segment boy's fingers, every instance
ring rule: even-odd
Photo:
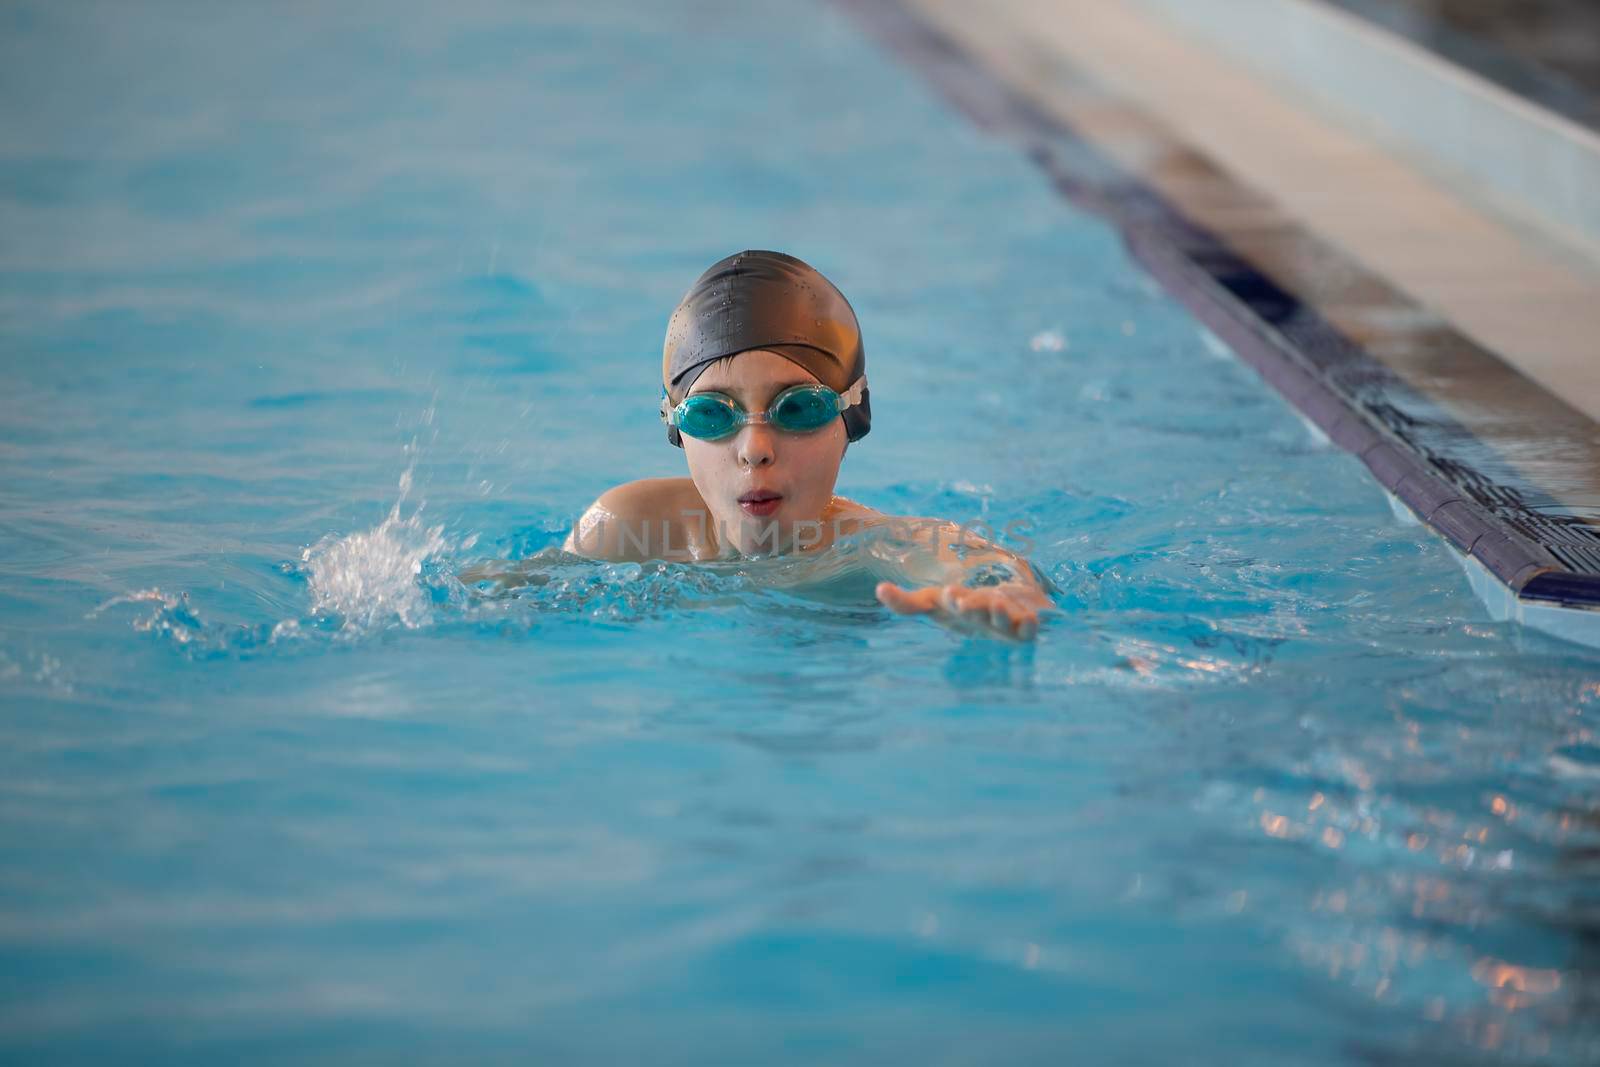
[[[1012,632],[1013,621],[1009,612],[1001,605],[995,605],[989,612],[991,624],[1000,632],[1008,634]]]
[[[878,584],[875,591],[878,600],[898,613],[922,613],[932,610],[936,604],[939,590],[933,587],[912,591],[905,590],[891,582],[883,581]]]
[[[956,621],[988,626],[1006,636],[1029,640],[1038,632],[1038,613],[1027,606],[1006,598],[993,596],[985,590],[969,588],[958,584],[925,587],[909,590],[884,580],[874,589],[878,600],[897,613],[906,614],[938,613]]]
[[[881,580],[875,588],[875,595],[879,601],[894,610],[902,610],[906,597],[905,592],[891,582]]]
[[[957,585],[948,587],[949,592],[948,601],[952,606],[949,612],[952,616],[980,626],[992,625],[994,609],[992,597],[986,595],[984,591]]]
[[[898,613],[921,613],[940,612],[954,618],[967,614],[984,614],[988,609],[969,595],[974,592],[959,585],[929,586],[909,591],[888,581],[879,583],[875,590],[878,600]]]

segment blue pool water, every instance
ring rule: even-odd
[[[825,5],[630,3],[383,5],[10,4],[0,9],[0,768],[0,1058],[8,1062],[614,1063],[1575,1062],[1597,1055],[1600,659],[1489,616],[1441,541],[1398,518],[1358,462],[1329,446],[1132,265],[1109,230],[1066,206],[1022,157],[986,139]],[[660,341],[669,309],[704,265],[742,247],[791,250],[833,276],[860,312],[871,362],[875,428],[847,457],[839,491],[891,513],[1022,524],[1063,609],[1030,646],[966,637],[853,600],[775,587],[769,573],[553,562],[540,583],[488,597],[453,578],[465,565],[545,550],[599,491],[626,478],[683,474],[655,419]]]

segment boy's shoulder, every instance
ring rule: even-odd
[[[676,517],[681,509],[704,507],[703,502],[692,480],[686,476],[639,479],[615,486],[601,494],[592,507],[598,507],[620,518],[647,519]]]
[[[640,479],[615,486],[603,492],[578,520],[562,547],[567,551],[594,558],[636,561],[670,556],[673,550],[692,555],[702,554],[704,547],[690,540],[682,513],[699,514],[705,506],[690,477]]]
[[[873,525],[886,519],[881,512],[839,495],[834,495],[824,514],[824,519],[833,526],[836,535],[844,535],[854,533],[867,526]]]

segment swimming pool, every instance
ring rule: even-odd
[[[1130,263],[1113,232],[1064,204],[1024,158],[978,133],[828,6],[652,4],[300,9],[10,5],[1,13],[6,150],[0,170],[0,349],[5,361],[0,583],[0,1050],[21,1062],[1041,1062],[1049,1060],[1318,1063],[1395,1059],[1559,1062],[1594,1056],[1599,663],[1593,653],[1489,618],[1441,540],[1398,517],[1357,460],[1332,448]],[[626,478],[683,473],[654,416],[665,315],[704,265],[745,246],[791,250],[830,274],[856,305],[872,362],[874,430],[845,460],[840,492],[888,512],[1026,525],[1034,560],[1060,586],[1062,611],[1029,647],[962,637],[858,599],[838,603],[765,588],[756,575],[570,562],[544,584],[485,598],[452,579],[463,564],[547,548],[600,489]]]

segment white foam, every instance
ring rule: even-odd
[[[420,519],[424,504],[405,516],[401,512],[411,488],[412,472],[408,469],[400,478],[400,497],[385,519],[373,529],[340,537],[329,535],[302,553],[313,598],[313,613],[340,616],[343,630],[362,632],[397,622],[411,629],[427,624],[431,616],[431,598],[419,580],[425,561],[450,549],[450,544],[443,534],[443,526],[425,526]]]

